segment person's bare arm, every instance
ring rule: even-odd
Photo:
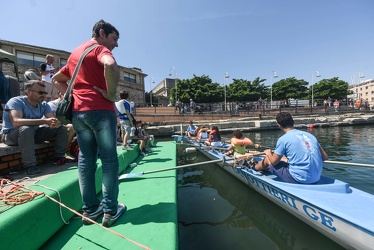
[[[68,87],[67,81],[71,80],[70,79],[70,78],[59,71],[52,77],[52,82],[56,87],[62,94],[66,94],[65,93]]]
[[[56,119],[57,118],[52,117],[36,119],[27,119],[23,118],[23,114],[22,111],[18,110],[9,110],[10,118],[11,122],[14,127],[27,126],[36,126],[46,124],[50,126],[56,126],[54,125],[60,122]]]
[[[110,101],[115,101],[116,99],[116,92],[119,79],[119,69],[117,64],[115,60],[112,56],[107,55],[103,55],[101,59],[101,62],[104,66],[104,75],[106,82],[107,90],[104,90],[94,86],[95,89],[101,92],[104,97]]]
[[[322,157],[323,161],[328,160],[329,156],[328,158],[328,155],[320,145],[320,149],[319,147]]]
[[[283,156],[280,156],[274,153],[273,153],[271,149],[268,149],[264,151],[265,154],[269,161],[272,165],[277,165],[279,163]]]

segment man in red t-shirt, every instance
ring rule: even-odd
[[[119,79],[119,69],[111,51],[118,46],[119,33],[117,29],[109,23],[101,20],[94,25],[92,33],[92,39],[82,44],[73,50],[66,64],[52,79],[57,88],[64,94],[68,88],[67,81],[71,79],[80,58],[84,51],[93,44],[99,45],[87,54],[82,63],[75,80],[73,87],[73,96],[74,100],[72,124],[77,134],[80,151],[78,159],[79,179],[83,203],[83,216],[95,220],[104,213],[102,221],[103,226],[108,227],[112,225],[126,209],[126,205],[118,203],[118,182],[119,166],[116,148],[117,140],[117,121],[114,103],[116,96],[116,90]],[[101,201],[97,198],[95,184],[96,163],[98,155],[98,149],[100,149],[100,156],[102,164],[103,200]],[[86,225],[91,223],[83,217],[82,222]]]

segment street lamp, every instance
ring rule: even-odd
[[[316,77],[320,77],[321,76],[319,72],[320,71],[315,71],[312,75],[312,108],[314,104],[314,81],[313,83],[314,79],[314,74],[316,74]]]
[[[359,72],[358,71],[359,79],[360,77],[359,82],[360,83],[363,81],[360,79],[365,78],[365,75],[363,73]]]
[[[178,99],[178,95],[177,91],[178,93],[177,82],[177,75],[175,67],[171,66],[173,67],[170,67],[169,77],[170,76],[172,76],[172,69],[174,69],[174,73],[175,77],[174,79],[175,83],[176,94],[175,95],[175,103]]]
[[[153,78],[150,78],[150,105],[152,108],[152,83],[155,83]]]
[[[365,76],[362,72],[358,72],[359,80],[359,85],[358,83],[357,89],[358,91],[358,86],[362,83],[362,79],[366,77]],[[358,92],[358,99],[360,99],[360,92]]]
[[[227,107],[226,92],[226,79],[230,77],[227,72],[225,72],[224,81],[224,98],[225,96],[224,100],[225,106],[224,110],[226,111]]]
[[[272,107],[273,97],[272,93],[273,83],[273,78],[277,78],[278,76],[274,70],[271,75],[271,95],[270,110]]]

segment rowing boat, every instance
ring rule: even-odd
[[[319,182],[312,185],[298,184],[294,184],[282,182],[279,178],[269,172],[265,171],[261,173],[243,166],[230,166],[226,164],[220,164],[225,170],[259,193],[318,231],[347,249],[374,249],[374,217],[372,210],[374,207],[374,195],[365,192],[349,186],[349,184],[333,178],[322,176]],[[189,144],[211,159],[224,159],[225,156],[221,149],[208,148],[196,141],[188,140]],[[174,141],[183,140],[175,137]],[[254,156],[259,160],[261,156]]]

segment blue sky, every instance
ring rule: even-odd
[[[152,87],[171,73],[182,79],[191,78],[195,75],[207,75],[215,82],[223,84],[226,71],[229,75],[228,84],[234,79],[245,79],[251,81],[257,77],[267,79],[267,84],[271,85],[271,75],[274,70],[279,77],[275,80],[293,77],[311,82],[318,70],[322,79],[337,77],[351,84],[353,79],[358,83],[360,71],[367,79],[374,79],[374,0],[233,0],[228,1],[210,0],[138,0],[134,1],[120,0],[66,0],[62,1],[28,0],[7,1],[3,0],[1,4],[2,14],[0,18],[2,24],[0,39],[63,50],[71,52],[78,44],[90,39],[93,24],[101,18],[115,25],[120,33],[119,47],[113,50],[117,61],[121,66],[141,68],[148,76],[145,82],[146,91],[150,90],[151,78],[155,81]]]

